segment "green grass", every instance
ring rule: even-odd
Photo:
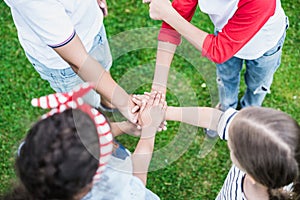
[[[221,187],[231,164],[226,143],[221,141],[213,141],[211,145],[206,141],[202,130],[175,122],[169,122],[167,131],[158,134],[156,141],[154,160],[152,164],[147,186],[163,199],[214,199]],[[0,193],[5,192],[15,180],[14,163],[15,152],[20,141],[30,126],[43,111],[30,106],[30,99],[53,92],[48,83],[42,80],[27,60],[18,42],[16,30],[13,24],[8,7],[1,0],[0,7],[1,38],[0,55],[1,62],[0,81],[0,106],[1,110],[0,119]],[[125,1],[109,1],[109,15],[105,20],[106,29],[111,45],[114,60],[114,64],[111,70],[112,75],[117,82],[129,92],[142,92],[150,89],[151,81],[155,64],[156,40],[157,31],[161,22],[150,20],[148,13],[148,6],[133,0]],[[214,65],[201,58],[198,52],[184,41],[177,53],[173,62],[170,74],[167,100],[169,105],[182,106],[210,106],[216,103],[216,90],[214,70]],[[298,12],[300,5],[299,1],[283,0],[282,4],[290,20],[290,27],[288,31],[282,57],[282,63],[275,75],[272,87],[272,93],[267,96],[264,102],[264,106],[271,107],[287,112],[299,122],[300,118],[300,78],[300,48],[300,24]],[[194,24],[209,32],[214,31],[208,17],[202,14],[198,10],[193,20]],[[134,149],[137,139],[121,135],[119,139],[130,151]],[[208,154],[202,154],[205,148],[212,149]],[[245,87],[242,82],[241,95]]]

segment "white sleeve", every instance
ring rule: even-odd
[[[219,137],[223,140],[228,140],[228,130],[231,122],[238,112],[234,109],[233,108],[229,108],[223,113],[218,124],[217,132],[218,132]]]
[[[75,35],[74,27],[68,15],[65,10],[64,6],[57,1],[53,0],[47,0],[43,1],[39,0],[33,0],[29,1],[24,1],[20,3],[14,5],[14,9],[22,16],[24,20],[36,35],[44,42],[49,46],[54,48],[57,47],[62,46],[70,41]]]

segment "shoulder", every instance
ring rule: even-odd
[[[227,140],[228,138],[228,130],[231,122],[238,112],[238,111],[232,108],[229,108],[223,113],[218,124],[218,126],[217,130],[219,135],[222,140]]]
[[[267,1],[263,0],[240,0],[238,4],[238,11],[240,12],[252,14],[259,12],[260,13],[265,13],[269,11],[273,11],[274,13],[276,6],[276,0],[271,0]]]

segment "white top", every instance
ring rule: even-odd
[[[274,15],[269,18],[269,19],[247,44],[240,49],[234,56],[243,59],[255,59],[260,57],[267,51],[276,45],[279,40],[283,34],[285,30],[286,24],[286,17],[283,9],[281,6],[280,0],[276,0],[276,7]],[[227,24],[229,19],[233,16],[236,11],[241,0],[198,0],[198,4],[202,12],[207,13],[215,26],[217,31],[222,31],[223,27]],[[239,25],[243,27],[243,24]]]
[[[61,46],[69,42],[74,36],[75,32],[79,37],[88,51],[89,51],[92,46],[94,38],[99,31],[103,23],[103,14],[98,5],[96,0],[78,0],[74,1],[68,0],[4,0],[11,9],[13,19],[18,32],[18,36],[21,44],[26,53],[38,60],[49,68],[58,69],[63,69],[70,66],[51,48]]]
[[[151,191],[145,187],[141,180],[133,175],[132,164],[131,156],[127,156],[125,160],[121,159],[112,156],[104,172],[100,176],[100,180],[94,183],[92,188],[90,192],[84,196],[81,200],[159,200],[160,198],[155,194]]]

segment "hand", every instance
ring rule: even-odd
[[[137,94],[132,95],[132,101],[136,104],[134,108],[132,109],[132,113],[134,113],[138,111],[140,112],[143,111],[146,106],[147,103],[150,97],[150,96],[146,94],[151,94],[146,92],[143,94],[145,95]]]
[[[118,124],[118,128],[123,132],[121,133],[125,133],[132,136],[139,137],[141,134],[141,129],[138,129],[136,125],[137,124],[134,124],[128,121],[124,121],[119,123]]]
[[[165,112],[167,108],[167,104],[165,100],[161,97],[163,96],[161,93],[157,92],[153,92],[148,95],[149,99],[143,111],[140,112],[139,123],[141,124],[142,128],[148,127],[152,127],[158,129],[158,128],[163,121],[164,120]]]
[[[145,108],[149,99],[150,99],[150,94],[154,92],[156,92],[157,94],[158,91],[153,90],[153,87],[151,93],[150,93],[148,92],[144,92],[144,95],[136,94],[132,96],[132,100],[136,105],[134,109],[135,112],[140,111],[138,112],[142,112]],[[157,131],[160,132],[163,130],[167,130],[167,122],[165,121],[163,121],[160,125]],[[164,102],[165,100],[165,93],[161,93],[161,98]],[[139,130],[141,128],[139,124],[138,127]]]
[[[169,13],[169,9],[172,9],[172,6],[170,1],[168,0],[151,0],[150,4],[149,5],[149,14],[151,19],[158,20],[164,20],[165,14]]]
[[[160,92],[165,95],[166,93],[166,87],[158,84],[153,83],[152,85],[151,92],[158,91],[156,92]]]
[[[97,0],[97,2],[99,6],[103,13],[103,14],[105,18],[108,14],[108,10],[106,0]]]

